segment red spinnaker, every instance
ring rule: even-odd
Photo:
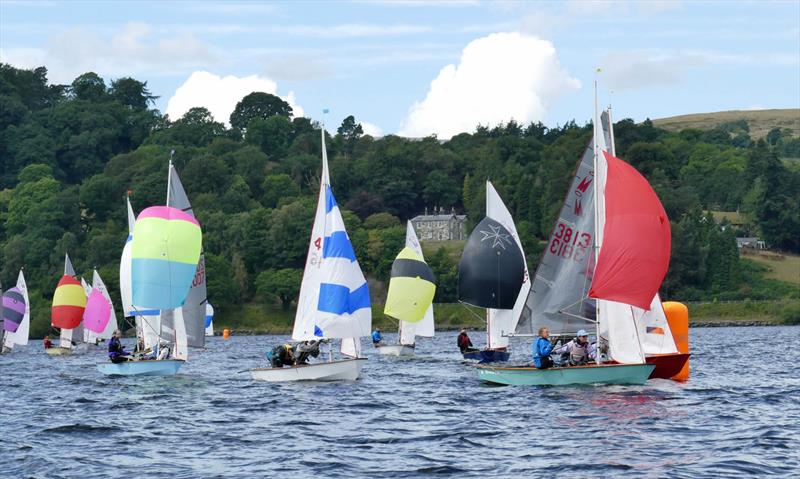
[[[668,270],[671,247],[671,232],[668,218],[658,197],[646,179],[633,167],[603,150],[608,167],[607,180],[605,190],[605,221],[603,241],[590,290],[588,296],[624,303],[648,310]]]

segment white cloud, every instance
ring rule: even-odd
[[[458,65],[451,64],[444,67],[433,81],[425,99],[414,104],[402,124],[400,135],[416,137],[434,134],[442,138],[448,138],[459,133],[473,131],[478,124],[495,125],[513,119],[521,123],[543,120],[552,101],[565,93],[580,88],[580,82],[568,74],[559,63],[554,46],[548,41],[516,32],[494,34],[472,41],[464,48]]]
[[[266,77],[255,75],[243,77],[230,76],[221,77],[206,71],[196,71],[178,88],[168,102],[166,112],[172,120],[178,119],[193,107],[206,107],[217,121],[229,124],[229,118],[239,101],[245,96],[253,92],[263,92],[277,95],[277,83]],[[294,92],[290,92],[285,96],[281,97],[291,105],[294,111],[294,116],[300,116],[304,114],[303,109],[296,102]]]
[[[378,126],[368,122],[360,121],[364,134],[374,137],[378,137],[383,136],[383,130]]]
[[[44,65],[48,68],[50,80],[55,83],[69,83],[82,73],[93,71],[103,76],[115,77],[148,74],[171,74],[204,67],[217,62],[218,56],[213,49],[189,33],[158,37],[149,24],[131,22],[111,34],[100,34],[82,27],[65,30],[51,37],[44,48],[4,48],[0,54],[2,60],[18,67],[27,68]]]

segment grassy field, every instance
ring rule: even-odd
[[[769,110],[739,110],[709,113],[691,114],[653,120],[654,125],[667,130],[676,131],[689,128],[702,129],[711,129],[721,124],[744,119],[748,122],[750,130],[750,136],[757,139],[765,137],[770,129],[777,127],[790,129],[795,137],[800,136],[800,109],[773,109]]]
[[[440,248],[444,248],[451,260],[458,262],[460,258],[465,242],[464,240],[449,240],[445,241],[440,241],[420,242],[423,251],[423,255],[428,258],[434,255]]]
[[[760,254],[746,254],[742,256],[769,267],[769,271],[765,275],[766,278],[774,279],[800,286],[800,256],[788,254],[764,253]]]

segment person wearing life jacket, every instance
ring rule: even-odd
[[[532,347],[533,361],[536,368],[541,369],[546,369],[554,366],[553,360],[550,357],[553,351],[553,345],[548,338],[549,338],[549,330],[545,327],[539,328],[539,338],[533,343]]]
[[[314,340],[312,341],[305,341],[297,345],[295,349],[295,365],[308,364],[308,357],[318,357],[320,353],[320,340]]]
[[[588,342],[588,333],[584,330],[579,330],[575,338],[554,351],[553,353],[561,356],[561,360],[564,365],[576,366],[585,365],[595,359],[595,348]]]
[[[461,353],[463,354],[465,353],[478,351],[473,346],[467,332],[466,328],[462,328],[458,337],[457,338],[457,344]]]
[[[46,335],[45,337],[44,335],[43,341],[44,349],[49,349],[53,347],[53,345],[48,335]]]
[[[377,328],[373,331],[372,335],[372,339],[374,347],[379,347],[382,343],[382,336],[381,332],[379,328]]]
[[[121,330],[115,330],[108,344],[108,356],[112,363],[118,363],[125,362],[129,360],[128,353],[124,349],[124,347],[121,343]]]
[[[294,347],[289,343],[277,346],[271,351],[270,358],[272,367],[277,368],[281,368],[285,366],[290,366],[294,365]]]

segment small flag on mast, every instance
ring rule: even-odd
[[[324,108],[322,111],[323,114],[328,114],[330,112],[329,108]]]

